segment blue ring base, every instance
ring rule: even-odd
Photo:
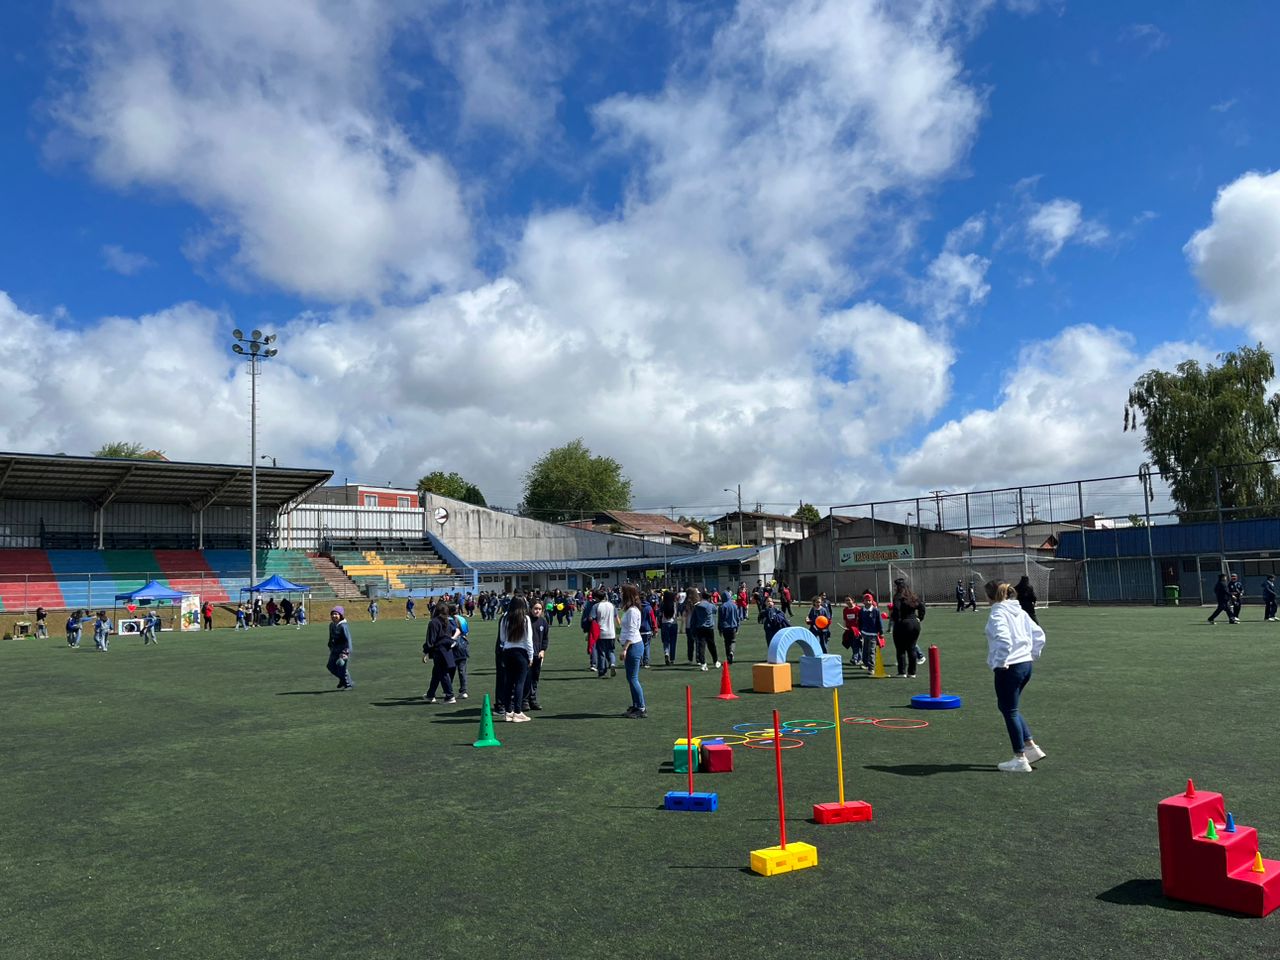
[[[962,707],[962,698],[958,696],[945,694],[935,698],[925,694],[919,694],[911,697],[911,707],[919,709],[938,710],[955,709]]]

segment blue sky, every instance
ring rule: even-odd
[[[1134,437],[1118,432],[1124,388],[1144,370],[1266,339],[1280,330],[1280,186],[1273,107],[1280,12],[1267,3],[773,3],[358,3],[116,3],[74,0],[55,8],[29,3],[0,12],[0,178],[0,343],[24,358],[34,340],[48,367],[19,376],[0,422],[0,446],[18,450],[86,452],[106,440],[138,439],[182,458],[243,459],[247,382],[225,347],[233,325],[279,330],[283,351],[262,382],[267,410],[260,446],[283,462],[331,467],[340,475],[407,485],[429,469],[460,470],[497,503],[515,504],[528,463],[574,436],[623,462],[638,505],[716,506],[737,482],[750,502],[840,501],[1129,472],[1144,458]]]

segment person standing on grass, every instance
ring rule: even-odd
[[[736,635],[742,621],[742,615],[736,600],[727,592],[718,610],[717,626],[724,645],[724,649],[727,662],[732,665],[734,661],[734,654]]]
[[[1217,606],[1213,613],[1209,616],[1207,622],[1214,625],[1218,615],[1225,612],[1228,616],[1229,623],[1235,623],[1236,621],[1231,609],[1231,599],[1226,574],[1219,574],[1218,580],[1213,587]]]
[[[640,631],[643,647],[642,668],[650,668],[650,651],[652,638],[657,627],[657,619],[653,602],[642,594],[641,599],[641,620]]]
[[[677,604],[676,597],[670,589],[664,589],[659,605],[661,638],[664,655],[664,665],[669,666],[675,662],[679,627],[677,616]]]
[[[806,618],[806,624],[810,631],[818,640],[823,654],[828,654],[828,642],[830,635],[830,610],[821,596],[815,596],[811,602],[811,607]],[[820,626],[816,623],[819,617],[825,618],[827,626]]]
[[[598,625],[599,632],[595,647],[597,662],[597,673],[599,678],[616,676],[616,657],[615,648],[617,633],[617,615],[615,606],[601,590],[592,614],[594,622]]]
[[[766,647],[766,651],[774,636],[781,630],[791,625],[786,615],[776,606],[772,597],[766,599],[763,608],[765,612],[763,623]]]
[[[499,641],[503,654],[503,672],[505,688],[503,696],[504,720],[508,722],[528,722],[531,718],[521,710],[526,678],[533,653],[533,628],[528,612],[529,608],[523,596],[515,596],[499,623]]]
[[[858,611],[858,630],[861,640],[861,663],[868,673],[873,673],[875,669],[875,660],[877,649],[883,647],[884,619],[872,593],[866,592],[863,598],[863,602]]]
[[[294,620],[296,629],[300,630],[307,622],[307,618],[305,604],[300,603],[296,609]]]
[[[355,686],[349,670],[349,661],[352,651],[352,639],[350,629],[345,617],[345,609],[341,606],[332,607],[329,626],[328,643],[329,654],[327,670],[338,679],[338,690],[349,690]]]
[[[109,652],[109,640],[112,629],[111,621],[107,617],[105,610],[99,610],[93,625],[95,646],[100,652]]]
[[[1002,772],[1023,773],[1032,772],[1032,765],[1047,755],[1034,741],[1030,729],[1020,711],[1020,697],[1032,674],[1032,662],[1040,657],[1046,638],[1045,632],[1027,613],[1018,602],[1015,591],[1006,583],[993,580],[985,585],[986,594],[992,605],[985,633],[988,641],[988,667],[993,670],[998,709],[1004,718],[1014,755],[1010,760],[997,764]]]
[[[1245,590],[1244,582],[1234,573],[1229,576],[1228,589],[1231,607],[1229,612],[1233,618],[1230,622],[1239,623],[1240,616]]]
[[[971,580],[968,587],[967,596],[966,609],[971,609],[977,613],[977,597],[975,581]]]
[[[689,613],[686,629],[696,646],[696,659],[701,671],[706,672],[708,668],[707,650],[710,650],[710,658],[718,670],[721,666],[715,641],[716,608],[709,599],[704,598],[698,588],[691,588],[687,597]]]
[[[956,608],[956,613],[963,613],[966,607],[966,595],[962,579],[957,579],[955,588]]]
[[[290,598],[286,596],[282,601],[280,607],[282,615],[282,620],[285,626],[291,625],[295,610],[294,605]]]
[[[542,711],[539,699],[539,683],[541,670],[549,644],[550,625],[549,620],[545,615],[545,607],[544,602],[536,599],[531,608],[531,623],[533,634],[533,654],[523,693],[523,708],[528,711]]]
[[[643,659],[644,643],[641,632],[643,614],[639,588],[628,582],[621,587],[622,612],[620,620],[619,643],[632,703],[624,715],[629,718],[642,719],[647,717],[646,706],[640,676]]]
[[[1268,622],[1277,622],[1277,592],[1274,574],[1267,574],[1262,587],[1262,594],[1265,607],[1264,620]]]
[[[378,615],[378,603],[376,598],[370,600],[367,608],[370,618],[371,623],[376,623]]]
[[[449,604],[448,611],[451,626],[459,632],[453,650],[456,668],[455,676],[457,680],[457,696],[461,699],[468,699],[469,623],[465,629],[459,621],[456,604]]]
[[[897,674],[898,678],[915,678],[917,667],[916,650],[926,609],[923,600],[913,593],[903,577],[895,580],[895,589],[890,618],[896,655]]]
[[[252,614],[250,626],[255,628],[262,625],[262,601],[260,596],[255,596],[252,598],[251,609]],[[206,604],[210,620],[209,625],[206,629],[211,629],[212,604]]]
[[[1023,575],[1014,589],[1019,604],[1022,608],[1034,622],[1039,623],[1035,611],[1037,600],[1036,594],[1028,576]]]
[[[580,620],[580,627],[584,633],[587,646],[588,662],[588,669],[596,670],[595,655],[595,650],[599,635],[599,626],[594,619],[594,609],[596,601],[595,592],[588,591],[583,604]]]
[[[35,613],[35,637],[48,639],[48,634],[47,623],[48,613],[42,606],[38,606]]]
[[[423,647],[423,663],[431,663],[432,670],[428,689],[423,698],[428,704],[437,702],[436,691],[442,688],[446,705],[458,702],[453,689],[452,680],[457,664],[455,651],[461,632],[454,621],[450,620],[447,604],[441,603],[436,606],[429,624]]]
[[[203,605],[202,610],[202,625],[204,630],[213,630],[213,625],[212,619],[214,610],[213,605],[210,601],[206,601]]]
[[[416,620],[415,603],[413,596],[408,596],[406,599],[405,609],[406,613],[405,620]]]

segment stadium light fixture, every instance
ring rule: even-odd
[[[275,334],[264,336],[261,330],[255,329],[247,339],[240,328],[235,328],[232,333],[235,342],[231,347],[234,353],[248,360],[250,366],[251,388],[251,450],[250,454],[251,486],[250,585],[258,581],[257,548],[258,507],[257,498],[257,468],[259,458],[256,445],[257,403],[256,385],[260,362],[276,356],[279,349],[267,346],[277,339]],[[276,459],[264,455],[261,459],[271,459],[274,467]]]

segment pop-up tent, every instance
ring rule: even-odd
[[[248,593],[252,596],[259,593],[274,594],[290,593],[301,594],[302,598],[299,602],[298,607],[305,607],[305,600],[310,592],[311,587],[294,583],[285,579],[277,574],[273,574],[257,584],[241,588],[241,594]]]
[[[147,605],[159,602],[179,604],[188,594],[163,585],[157,581],[153,580],[136,590],[115,595],[116,606],[122,601],[132,608],[138,605]],[[129,618],[124,621],[117,621],[116,611],[113,607],[112,622],[116,624],[116,632],[120,634],[136,634],[142,628],[136,618]],[[172,616],[169,616],[169,630],[175,629]],[[135,611],[130,609],[131,614]]]
[[[136,603],[145,603],[159,600],[170,601],[178,601],[187,594],[181,591],[177,591],[165,586],[157,581],[152,580],[142,587],[130,592],[115,595],[115,601],[132,601]]]

